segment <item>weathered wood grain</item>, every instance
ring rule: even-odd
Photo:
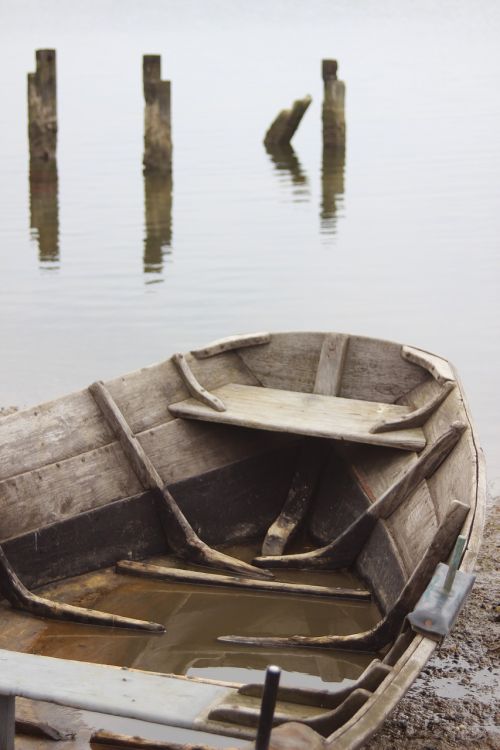
[[[143,487],[158,491],[162,521],[169,545],[178,554],[212,567],[222,567],[246,575],[268,578],[273,576],[266,571],[259,571],[254,567],[211,548],[199,538],[180,509],[171,493],[163,484],[162,479],[123,417],[112,397],[102,382],[96,382],[89,389],[119,440],[124,452]]]
[[[407,407],[396,405],[340,398],[267,388],[248,386],[232,383],[212,391],[225,403],[226,411],[217,412],[192,399],[170,405],[170,409],[173,414],[181,417],[274,431],[396,447],[406,450],[421,450],[426,445],[421,429],[399,430],[393,433],[374,434],[369,430],[382,417],[392,419],[408,413]]]
[[[191,729],[198,718],[212,702],[225,696],[232,689],[222,685],[203,681],[124,668],[8,651],[0,649],[0,695],[23,697],[91,711]]]
[[[344,365],[344,371],[341,388],[339,395],[343,397],[373,401],[393,403],[405,393],[430,376],[427,372],[402,358],[400,345],[392,342],[351,335]]]
[[[156,492],[149,491],[84,512],[6,541],[3,545],[6,555],[23,582],[31,588],[112,565],[121,559],[137,559],[170,553],[161,525]],[[212,546],[242,543],[262,535],[278,512],[285,497],[293,474],[297,451],[294,443],[282,448],[243,458],[226,466],[202,473],[171,485],[170,489],[181,509],[201,538]]]
[[[177,367],[182,379],[191,395],[200,402],[218,411],[225,411],[225,406],[222,401],[204,388],[194,375],[186,360],[185,356],[181,353],[175,353],[172,358]]]
[[[295,100],[290,109],[281,110],[266,132],[264,140],[264,144],[269,147],[277,145],[282,145],[289,144],[312,100],[312,98],[308,95],[301,99]]]
[[[218,340],[206,346],[196,350],[192,350],[191,353],[196,359],[203,359],[217,355],[221,353],[234,350],[248,347],[259,346],[270,343],[271,338],[271,334],[264,332],[259,333],[229,336]]]
[[[263,347],[253,347],[240,350],[238,354],[241,359],[254,374],[260,383],[265,387],[306,392],[312,392],[314,385],[325,333],[300,333],[273,333],[270,343]],[[243,382],[234,378],[231,382]]]
[[[0,420],[0,479],[27,472],[50,463],[55,463],[110,443],[114,438],[113,433],[104,421],[96,404],[89,393],[78,392],[24,411],[14,413]]]
[[[225,575],[213,574],[167,567],[154,564],[148,564],[127,560],[117,562],[116,572],[135,576],[155,579],[204,585],[267,591],[298,596],[311,596],[368,601],[371,597],[370,592],[364,589],[350,589],[339,587],[333,587],[301,584],[287,583],[276,581],[254,581],[247,579],[242,579]]]
[[[321,350],[313,391],[315,393],[330,396],[338,396],[340,392],[341,383],[346,355],[349,342],[349,336],[342,334],[335,334],[325,334]]]
[[[189,393],[171,357],[166,361],[109,381],[104,382],[132,430],[136,434],[174,419],[167,408],[169,404],[188,397]],[[186,354],[185,358],[195,377],[209,392],[229,382],[239,382],[247,384],[258,385],[259,381],[242,361],[238,353],[229,351],[214,357],[200,360],[190,354]]]
[[[0,540],[12,537],[141,492],[142,486],[118,442],[114,442],[98,449],[0,482]],[[206,472],[267,451],[294,440],[289,436],[251,430],[236,430],[229,426],[174,420],[138,435],[138,440],[161,476],[162,482],[169,485]]]
[[[352,564],[374,528],[378,520],[389,518],[417,488],[421,482],[431,476],[454,448],[466,428],[463,423],[454,423],[434,443],[426,448],[412,466],[379,498],[354,520],[352,524],[334,540],[324,547],[308,552],[298,554],[256,558],[254,563],[272,567],[321,568],[347,567]]]
[[[428,402],[423,406],[397,420],[382,420],[373,427],[372,431],[376,433],[391,431],[397,429],[403,429],[415,427],[421,427],[443,402],[455,387],[454,381],[446,381],[439,392]]]
[[[262,556],[282,555],[286,545],[297,531],[309,508],[328,450],[324,443],[318,440],[308,440],[303,446],[296,470],[287,499],[280,514],[268,530],[262,546]],[[343,368],[348,342],[348,337],[341,334],[326,334],[323,342],[313,392],[320,395],[336,396],[339,392]]]
[[[403,346],[401,350],[401,356],[407,361],[417,365],[425,369],[436,379],[439,384],[444,385],[447,381],[451,381],[455,380],[455,376],[451,367],[447,360],[422,350],[407,346]]]
[[[87,624],[107,626],[155,632],[165,632],[165,627],[160,624],[105,613],[64,603],[55,602],[31,593],[18,578],[0,546],[0,592],[9,601],[13,608],[38,616]]]

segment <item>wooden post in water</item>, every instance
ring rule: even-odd
[[[28,73],[28,123],[30,158],[31,162],[38,161],[50,162],[56,160],[57,132],[56,72],[56,51],[52,49],[36,50],[36,73]]]
[[[313,98],[308,95],[302,99],[296,100],[290,109],[282,110],[277,116],[269,128],[264,139],[264,144],[268,149],[274,147],[289,144],[303,117]]]
[[[161,55],[143,55],[143,85],[145,102],[144,121],[144,155],[143,160],[144,172],[157,172],[170,173],[172,168],[171,110],[171,86],[170,81],[161,81]]]
[[[322,112],[323,134],[323,144],[324,148],[343,146],[345,143],[346,134],[345,115],[345,82],[337,80],[337,69],[338,65],[336,60],[322,60],[322,74],[324,85],[324,96]]]

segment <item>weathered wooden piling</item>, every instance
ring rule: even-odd
[[[30,159],[34,161],[54,161],[56,157],[57,137],[57,111],[56,88],[56,51],[52,49],[36,50],[36,73],[28,73],[28,124]]]
[[[275,119],[266,133],[264,140],[265,147],[281,146],[289,144],[312,100],[313,99],[308,95],[303,98],[295,101],[290,109],[282,110]]]
[[[323,143],[324,147],[335,147],[344,145],[346,137],[345,110],[345,83],[337,79],[337,71],[338,65],[336,60],[325,60],[322,61],[322,74],[324,85],[324,97],[322,111],[323,137]]]
[[[170,173],[172,168],[171,108],[171,81],[161,81],[161,55],[143,55],[143,86],[145,102],[144,119],[144,151],[143,164],[145,172],[152,171]]]

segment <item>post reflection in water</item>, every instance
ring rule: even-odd
[[[322,197],[320,215],[322,233],[334,235],[336,232],[336,228],[339,208],[343,207],[345,160],[345,146],[332,146],[323,148],[322,164]]]
[[[37,241],[40,267],[46,269],[57,269],[59,265],[59,213],[58,190],[58,177],[57,166],[55,162],[45,163],[38,160],[36,163],[30,162],[30,227],[32,239]]]
[[[143,262],[144,266],[144,273],[159,276],[162,272],[165,255],[171,254],[172,236],[172,194],[173,188],[172,175],[157,172],[144,175],[145,215],[145,230]],[[153,283],[163,280],[159,278],[152,278],[146,283]]]
[[[294,185],[293,193],[295,202],[300,202],[308,199],[309,195],[308,178],[302,167],[300,162],[293,148],[290,144],[283,145],[265,146],[267,152],[276,170],[282,178],[283,182]]]

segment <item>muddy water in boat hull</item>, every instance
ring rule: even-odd
[[[332,633],[344,634],[367,629],[379,619],[374,603],[262,593],[195,585],[142,580],[108,573],[114,579],[111,591],[101,584],[101,594],[97,590],[91,606],[105,611],[163,623],[166,627],[166,634],[156,635],[122,631],[118,633],[95,627],[76,627],[68,623],[47,623],[31,647],[32,651],[44,655],[171,673],[193,675],[238,682],[247,682],[256,680],[256,670],[262,672],[270,662],[278,663],[285,672],[283,684],[311,687],[327,687],[346,679],[355,679],[372,659],[373,655],[332,652],[317,654],[306,649],[270,650],[218,643],[217,636],[233,632],[249,635],[317,634]],[[280,579],[335,586],[361,587],[361,583],[348,573],[286,573]],[[88,583],[102,581],[102,573],[85,577]],[[59,588],[58,597],[62,598],[64,587],[63,583]]]

